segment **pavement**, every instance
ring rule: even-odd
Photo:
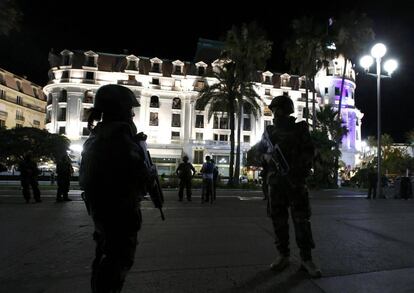
[[[139,235],[139,243],[134,265],[127,278],[123,292],[280,292],[414,292],[414,201],[388,199],[366,200],[364,190],[341,189],[311,191],[312,224],[316,248],[313,252],[315,261],[323,270],[323,278],[311,279],[300,267],[299,251],[296,246],[292,226],[291,231],[292,255],[291,264],[284,272],[276,273],[269,270],[269,265],[276,256],[271,222],[266,215],[265,204],[259,191],[237,190],[218,190],[217,200],[213,205],[200,203],[200,191],[195,189],[192,202],[177,202],[177,190],[166,190],[165,221],[161,221],[158,210],[153,208],[150,201],[143,201],[142,208],[144,223]],[[93,225],[79,196],[79,190],[72,190],[70,196],[75,200],[65,203],[54,203],[54,188],[41,185],[43,202],[38,204],[25,204],[18,186],[0,184],[0,292],[48,293],[61,292],[89,293],[90,264],[93,258],[94,246],[92,239]]]

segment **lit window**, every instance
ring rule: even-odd
[[[170,126],[175,127],[180,127],[181,125],[181,123],[180,114],[172,114],[172,125]]]
[[[196,115],[196,119],[195,126],[197,128],[204,128],[204,115]]]
[[[248,135],[244,135],[243,138],[243,142],[246,143],[250,143],[250,136]]]
[[[155,108],[159,108],[159,98],[156,96],[152,96],[150,100],[150,107]]]
[[[197,132],[196,135],[196,140],[198,141],[202,141],[203,139],[203,133],[201,133]]]
[[[158,126],[158,113],[152,112],[150,112],[150,118],[149,125],[152,126]]]
[[[181,109],[181,102],[180,98],[174,98],[172,102],[172,109]]]
[[[204,152],[203,150],[195,150],[194,152],[194,156],[193,163],[196,164],[203,164]]]

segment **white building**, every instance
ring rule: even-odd
[[[229,141],[230,132],[226,115],[217,114],[208,122],[207,111],[194,109],[199,90],[206,84],[216,83],[216,79],[212,77],[212,73],[219,64],[218,60],[196,59],[194,63],[177,60],[172,61],[163,59],[101,53],[63,50],[60,54],[49,53],[49,61],[51,65],[49,84],[44,87],[44,91],[48,98],[47,103],[46,127],[50,132],[64,134],[71,139],[74,150],[79,149],[88,135],[85,110],[93,106],[93,101],[96,90],[102,85],[111,83],[124,85],[134,92],[141,105],[135,109],[134,121],[138,129],[148,135],[148,144],[153,158],[158,167],[159,173],[171,174],[185,153],[196,167],[200,167],[206,154],[211,155],[215,160],[222,174],[228,175],[228,167],[230,146]],[[274,97],[285,93],[291,97],[295,106],[295,115],[298,120],[302,119],[306,98],[304,83],[304,77],[267,71],[257,73],[255,82],[256,90],[264,101],[262,116],[256,121],[251,114],[245,113],[242,122],[241,148],[244,153],[259,140],[266,125],[272,123],[272,114],[267,106]],[[360,142],[360,134],[362,113],[354,107],[354,96],[355,84],[352,68],[345,86],[348,93],[345,98],[347,126],[353,130],[344,140],[344,158],[349,165],[354,165],[355,160],[352,156],[358,149]],[[337,82],[340,78],[334,63],[325,74],[320,73],[316,82],[318,89],[323,91],[323,95],[317,94],[317,108],[322,102],[333,103],[336,92]],[[308,93],[309,107],[312,107],[312,94]]]

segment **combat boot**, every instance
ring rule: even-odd
[[[320,268],[317,267],[314,262],[310,259],[311,260],[303,261],[302,260],[301,267],[302,269],[306,270],[309,275],[313,278],[320,278],[321,276],[321,272]]]
[[[280,254],[270,266],[270,269],[276,271],[281,271],[285,269],[289,264],[289,256],[281,255]]]

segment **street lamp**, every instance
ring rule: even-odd
[[[381,115],[380,111],[381,107],[380,90],[380,82],[381,78],[389,78],[396,69],[398,65],[397,61],[393,60],[387,60],[384,65],[384,69],[387,71],[388,75],[381,75],[381,61],[387,50],[385,45],[381,43],[377,43],[372,47],[371,52],[371,56],[367,55],[360,59],[360,64],[365,70],[368,75],[373,76],[377,78],[377,173],[377,187],[378,197],[382,196],[381,189]],[[376,75],[368,72],[370,67],[373,63],[373,57],[376,61]]]

